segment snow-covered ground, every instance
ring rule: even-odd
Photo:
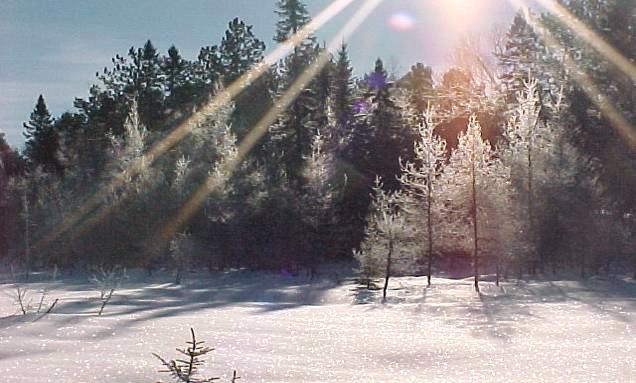
[[[425,288],[425,278],[393,278],[387,304],[378,304],[380,292],[359,291],[349,278],[338,284],[333,275],[310,285],[305,278],[273,273],[236,272],[189,276],[182,287],[173,286],[168,275],[149,278],[132,275],[116,293],[101,317],[95,316],[99,306],[99,292],[83,277],[55,282],[24,284],[37,302],[37,291],[46,285],[50,290],[48,300],[60,299],[52,314],[40,318],[36,315],[16,315],[13,285],[0,283],[0,381],[15,383],[63,382],[136,383],[170,382],[169,377],[159,373],[160,364],[150,353],[155,352],[166,358],[176,358],[175,347],[181,347],[189,337],[189,328],[194,327],[198,337],[215,348],[203,372],[227,379],[235,368],[245,382],[636,382],[636,284],[624,280],[540,281],[516,284],[506,282],[501,289],[486,281],[480,295],[473,292],[470,280],[435,279],[433,288]]]

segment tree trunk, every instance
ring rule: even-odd
[[[475,147],[474,142],[475,138],[473,136],[472,141],[471,167],[472,189],[472,211],[474,243],[473,254],[474,282],[474,287],[477,293],[479,291],[479,275],[478,252],[478,230],[477,207],[476,182],[475,157]]]
[[[433,254],[433,241],[432,218],[432,193],[433,195],[432,186],[432,178],[429,173],[428,186],[427,216],[428,242],[428,262],[427,285],[431,287],[432,270]]]
[[[23,198],[24,219],[25,223],[24,242],[25,240],[25,278],[28,282],[31,266],[31,251],[30,228],[30,217],[29,204],[27,196],[26,187],[25,188]]]
[[[496,266],[496,286],[498,287],[500,284],[500,265],[498,260],[497,259]]]
[[[386,298],[389,281],[390,276],[391,272],[392,254],[393,250],[393,239],[389,239],[389,250],[387,256],[387,260],[385,277],[385,281],[383,289],[383,297],[382,302],[384,303],[386,302]]]

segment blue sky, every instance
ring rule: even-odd
[[[276,19],[273,0],[0,0],[0,44],[4,52],[0,56],[0,129],[12,145],[22,145],[22,122],[27,120],[39,93],[43,94],[54,117],[71,108],[74,97],[85,97],[91,84],[95,83],[95,73],[107,65],[116,53],[126,53],[131,45],[140,46],[149,38],[163,54],[174,43],[187,58],[195,58],[201,46],[218,44],[230,19],[237,16],[254,26],[255,33],[271,50],[274,45],[272,39]],[[351,55],[357,74],[370,70],[376,57],[382,57],[390,69],[402,74],[417,61],[441,69],[448,63],[449,50],[461,35],[473,31],[488,33],[494,24],[508,25],[514,11],[507,0],[464,0],[465,6],[458,0],[385,0],[349,40]],[[364,0],[355,0],[346,10],[317,33],[320,40],[328,40],[348,19]],[[405,15],[413,24],[406,32],[390,27],[389,19],[397,14]],[[332,0],[305,0],[310,12],[315,15]]]

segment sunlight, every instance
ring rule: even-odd
[[[599,88],[588,74],[578,66],[571,56],[550,32],[548,28],[543,27],[541,20],[531,14],[523,0],[509,0],[513,6],[523,9],[525,17],[528,23],[542,39],[547,47],[557,52],[564,52],[563,55],[562,65],[567,69],[572,77],[580,86],[582,90],[586,93],[590,100],[598,109],[622,138],[630,149],[636,150],[636,129],[622,114]]]
[[[99,207],[112,190],[122,187],[126,181],[125,175],[133,177],[141,172],[145,167],[150,166],[161,156],[181,141],[194,127],[203,122],[207,115],[211,114],[232,100],[242,91],[258,79],[274,64],[284,57],[307,37],[345,9],[354,0],[334,0],[305,26],[293,36],[283,43],[279,44],[276,49],[265,57],[262,64],[256,66],[233,82],[222,92],[214,97],[210,101],[181,124],[175,128],[165,137],[151,147],[139,160],[133,162],[125,169],[113,177],[111,181],[82,203],[79,208],[65,218],[56,228],[33,245],[35,249],[43,248],[67,231]],[[90,223],[97,223],[108,214],[109,207],[102,207],[90,221]],[[82,230],[87,230],[90,225],[84,224]]]
[[[468,21],[468,19],[475,16],[475,13],[479,11],[479,6],[482,5],[482,0],[439,0],[437,3],[440,8],[453,23],[462,23]]]
[[[554,0],[536,0],[551,13],[557,16],[559,20],[573,31],[586,42],[609,60],[634,81],[636,81],[636,65],[630,61],[616,49],[588,27],[561,5]]]
[[[331,52],[336,50],[342,42],[356,30],[378,6],[384,0],[368,0],[363,6],[359,8],[353,16],[347,23],[335,36],[313,65],[307,68],[282,96],[277,100],[275,104],[268,112],[250,131],[238,146],[238,153],[236,157],[224,164],[223,174],[230,174],[234,172],[252,149],[267,131],[268,127],[275,122],[280,113],[287,109],[303,90],[329,61],[331,56]],[[169,223],[165,225],[159,234],[159,238],[149,243],[155,246],[164,242],[172,237],[198,210],[209,195],[215,190],[223,185],[223,181],[214,175],[210,175],[206,181],[194,192]]]

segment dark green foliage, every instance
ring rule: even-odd
[[[121,101],[123,97],[127,100],[137,99],[141,119],[143,124],[147,126],[150,131],[158,130],[163,113],[162,104],[164,99],[161,64],[158,52],[149,39],[142,48],[131,47],[128,52],[128,57],[117,55],[112,59],[113,65],[112,69],[105,68],[103,74],[97,77],[104,83],[107,92],[116,100]]]
[[[509,102],[515,101],[516,93],[522,90],[524,86],[523,81],[527,81],[531,77],[535,77],[540,74],[537,71],[541,56],[542,44],[537,35],[527,21],[522,13],[518,12],[515,16],[512,24],[506,36],[507,40],[503,54],[498,56],[499,62],[502,69],[501,80],[507,96]]]
[[[435,101],[434,93],[433,74],[433,69],[429,66],[425,66],[421,63],[412,66],[410,71],[399,81],[400,87],[410,90],[410,101],[414,109],[421,114],[427,109],[430,103]]]
[[[255,36],[252,30],[252,26],[235,17],[229,24],[218,50],[218,58],[223,77],[224,84],[228,86],[251,69],[261,64],[264,56],[265,44]],[[235,100],[235,108],[232,118],[232,127],[239,139],[243,138],[272,105],[269,89],[272,75],[268,72],[253,82],[240,93]]]
[[[276,14],[279,16],[279,20],[276,25],[276,33],[274,39],[277,42],[283,42],[299,31],[311,20],[306,7],[301,0],[278,0]]]
[[[175,382],[190,383],[203,383],[215,381],[221,379],[217,377],[207,378],[199,376],[198,370],[204,363],[202,357],[215,349],[203,346],[205,342],[196,340],[194,331],[191,327],[191,332],[192,340],[187,343],[188,347],[176,350],[186,358],[166,361],[157,354],[153,353],[154,356],[161,361],[162,365],[167,369],[159,371],[168,373]]]
[[[39,166],[46,172],[51,173],[60,174],[64,171],[57,157],[59,146],[59,135],[54,126],[54,121],[49,112],[45,102],[44,98],[41,94],[38,98],[35,108],[31,114],[29,122],[24,124],[26,142],[25,147],[25,154],[31,170]]]
[[[333,110],[335,119],[339,129],[346,129],[346,125],[351,121],[352,116],[353,94],[353,82],[352,75],[353,69],[351,65],[348,53],[347,45],[343,42],[337,54],[337,59],[333,71],[332,91],[333,97]]]
[[[192,102],[192,93],[196,90],[192,80],[192,64],[181,56],[178,49],[173,44],[168,51],[168,56],[162,58],[161,63],[161,68],[164,76],[165,106],[169,111],[178,110],[184,107],[187,103]]]
[[[228,28],[223,38],[219,49],[220,63],[223,67],[225,84],[229,84],[242,75],[263,59],[263,55],[265,48],[265,43],[256,38],[252,31],[253,26],[245,24],[240,18],[235,18],[228,24]]]
[[[339,211],[343,223],[342,230],[346,232],[345,238],[349,238],[351,247],[357,247],[364,235],[364,219],[367,215],[370,202],[370,193],[376,176],[380,176],[384,181],[384,187],[388,190],[399,190],[397,178],[400,173],[399,157],[405,160],[412,158],[414,132],[402,118],[400,107],[396,105],[391,93],[393,85],[389,80],[382,61],[378,58],[373,72],[365,76],[366,93],[364,97],[356,101],[356,114],[352,128],[351,138],[341,157],[347,166],[346,173],[347,183]]]

